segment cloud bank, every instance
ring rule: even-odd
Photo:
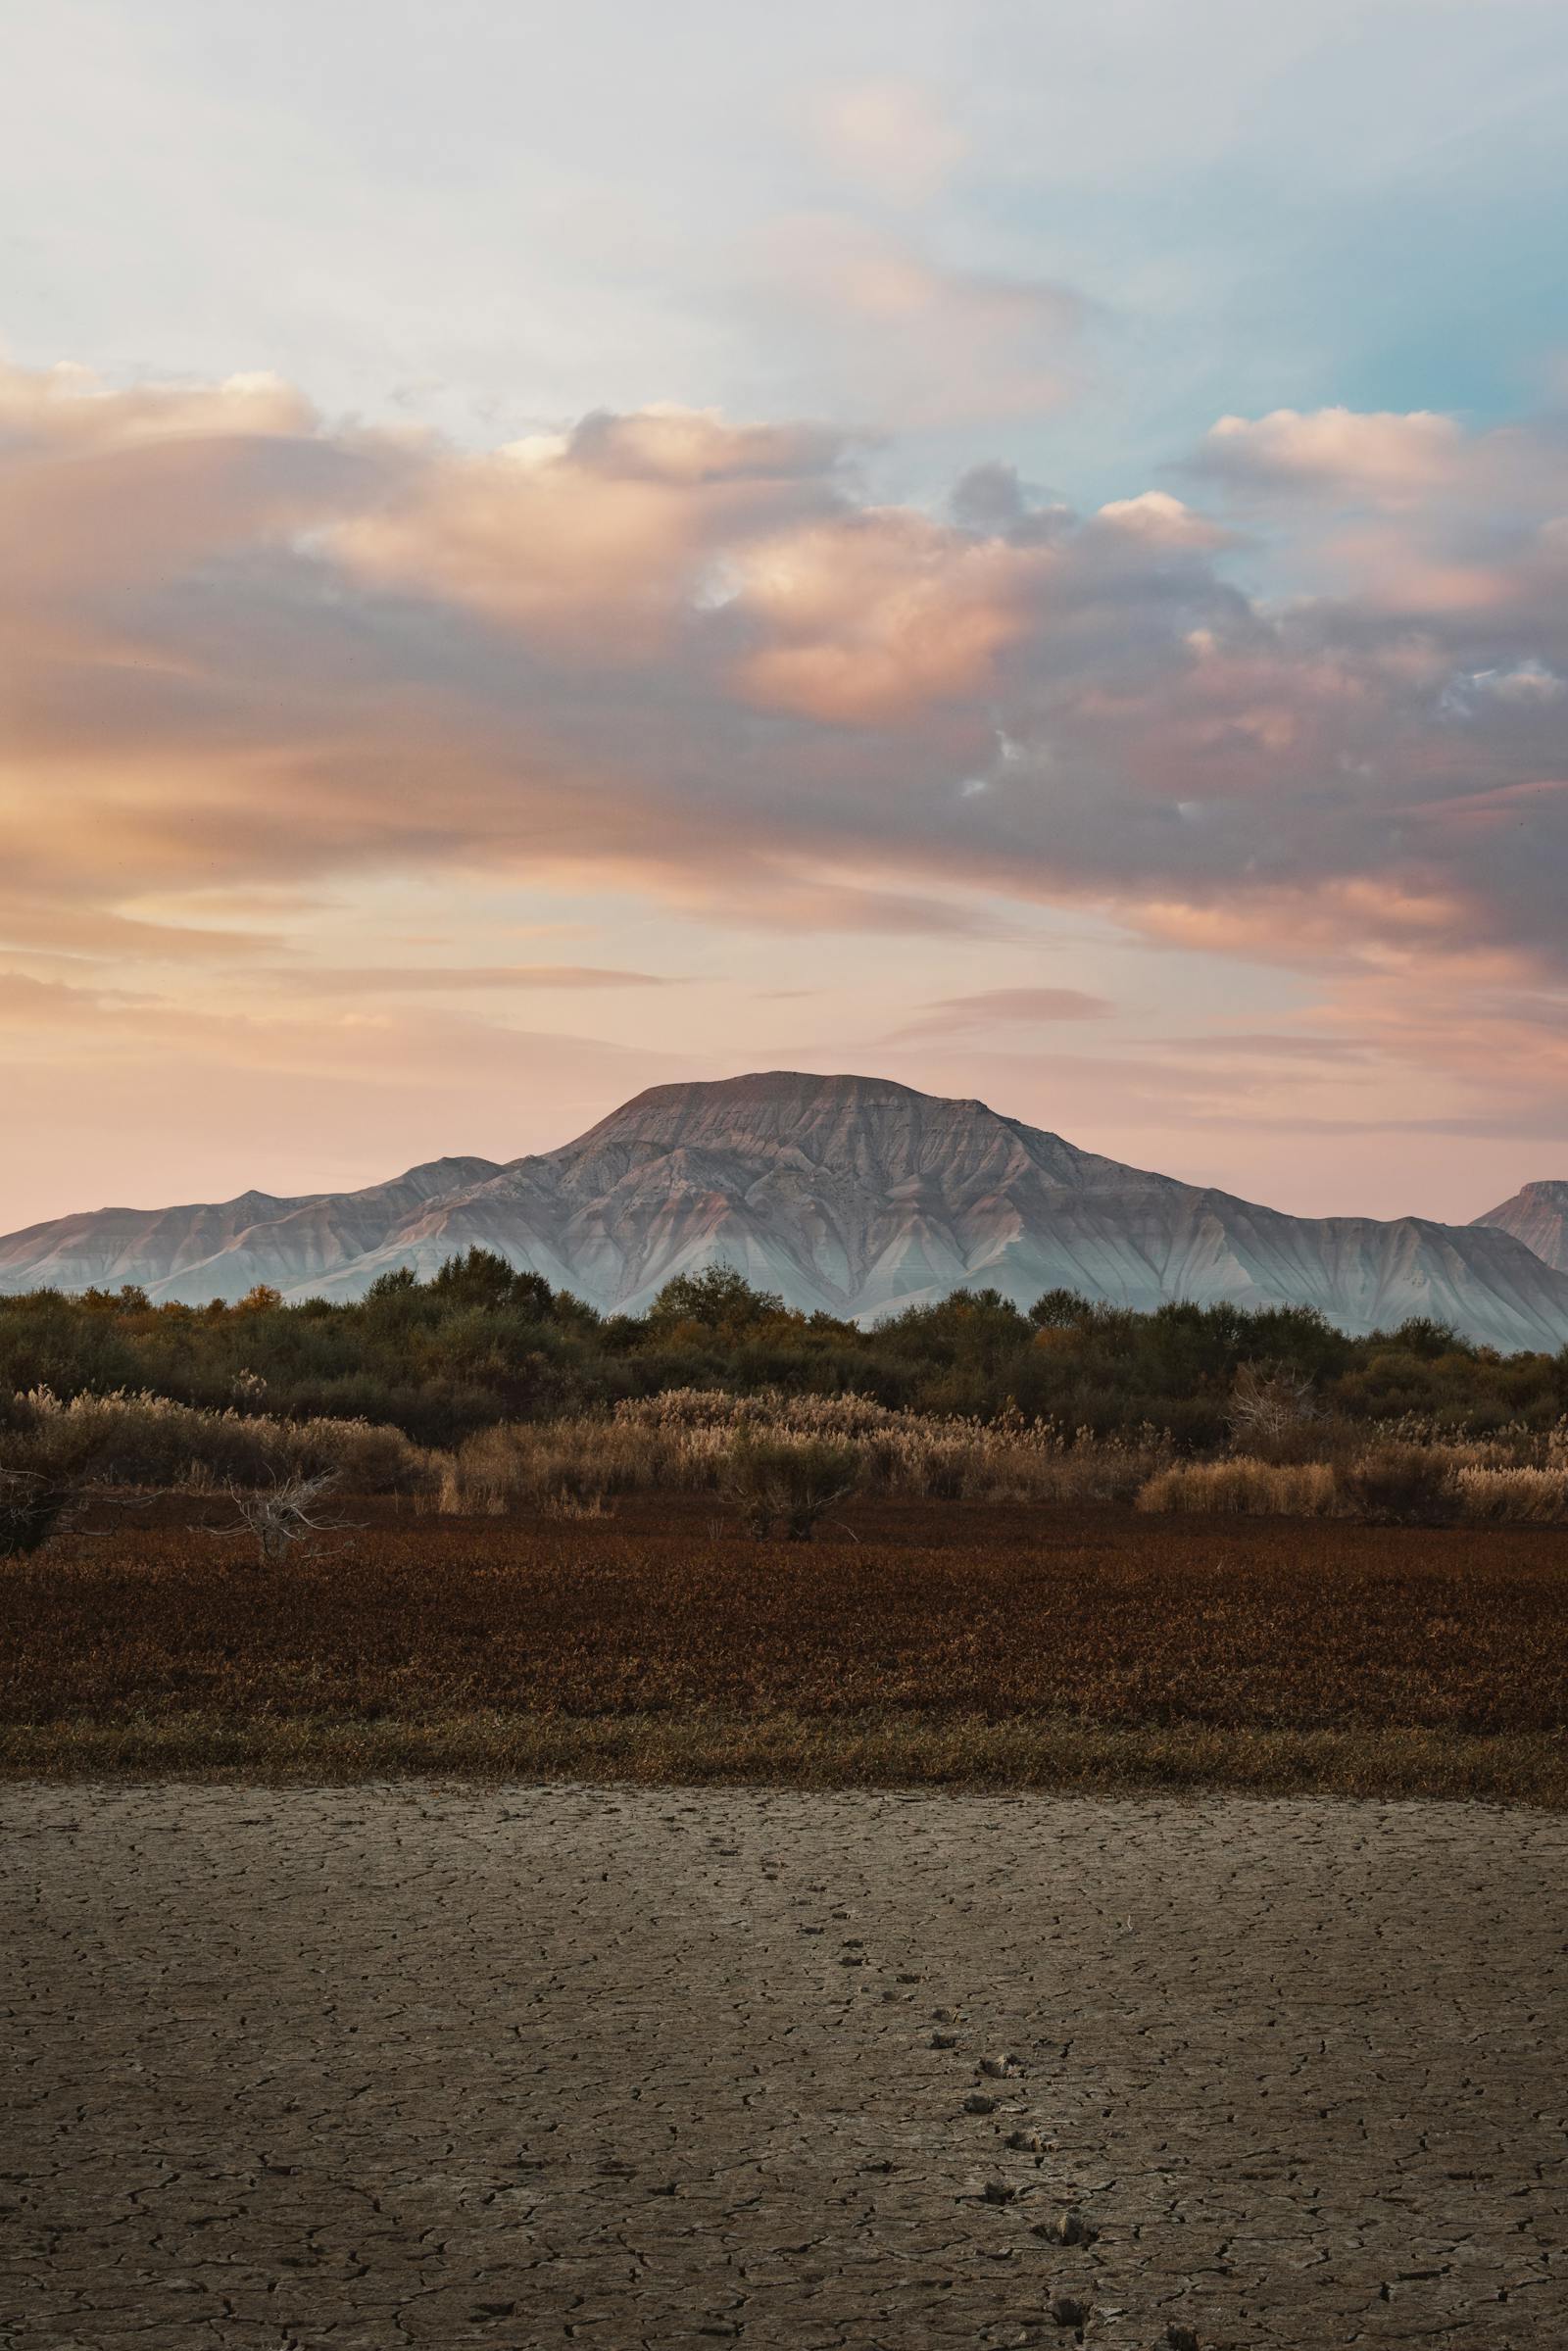
[[[655,1078],[856,1056],[1187,1172],[1273,1190],[1268,1134],[1344,1135],[1400,1125],[1468,1140],[1553,1134],[1568,1048],[1568,442],[1552,422],[1475,434],[1448,417],[1288,412],[1224,420],[1167,476],[1082,512],[1031,492],[1002,464],[970,469],[940,508],[878,498],[863,442],[814,424],[666,408],[604,415],[475,455],[426,433],[335,422],[274,379],[116,390],[75,369],[0,375],[0,1022],[11,1102],[37,1140],[29,1214],[73,1200],[88,1100],[122,1139],[142,1120],[142,1196],[237,1188],[362,1180],[453,1142],[497,1155],[562,1136]],[[519,934],[577,934],[551,963],[515,960]],[[797,971],[790,934],[811,936],[810,995],[772,984]],[[1224,1155],[1197,1163],[1186,1141],[1208,1126],[1228,1133]],[[199,1182],[216,1116],[233,1140]],[[1477,1202],[1518,1177],[1489,1161]],[[556,1034],[568,1004],[602,1034]],[[291,1147],[259,1153],[244,1118]]]
[[[427,437],[328,424],[279,382],[109,391],[74,370],[0,377],[0,615],[9,647],[1,784],[7,914],[68,944],[85,917],[124,925],[142,901],[223,884],[310,884],[348,870],[503,870],[537,881],[592,871],[703,905],[739,896],[782,921],[819,921],[842,884],[850,925],[885,883],[1099,900],[1167,935],[1217,946],[1513,952],[1559,972],[1568,954],[1560,898],[1568,869],[1568,444],[1545,429],[1467,436],[1447,418],[1320,415],[1222,420],[1193,465],[1229,510],[1208,514],[1160,488],[1083,514],[1033,506],[1004,478],[960,485],[950,515],[873,502],[859,485],[855,445],[816,427],[669,411],[588,417],[568,433],[468,456]],[[1296,547],[1311,590],[1247,594],[1236,582],[1238,533],[1282,575]]]

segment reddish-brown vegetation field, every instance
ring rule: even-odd
[[[857,1533],[808,1545],[749,1543],[699,1511],[652,1498],[622,1519],[557,1524],[402,1517],[335,1536],[327,1554],[263,1571],[211,1531],[133,1524],[76,1538],[0,1576],[0,1754],[12,1768],[526,1769],[841,1779],[1240,1780],[1254,1786],[1345,1785],[1561,1796],[1568,1778],[1568,1543],[1551,1531],[1378,1530],[1328,1522],[1157,1520],[1122,1512],[861,1504]]]

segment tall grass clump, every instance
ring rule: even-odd
[[[849,1443],[858,1450],[862,1490],[912,1499],[961,1499],[995,1501],[1074,1501],[1129,1499],[1174,1453],[1168,1434],[1144,1425],[1109,1440],[1045,1420],[1029,1420],[1012,1407],[992,1420],[924,1414],[888,1407],[862,1396],[786,1396],[773,1390],[743,1397],[722,1391],[688,1389],[622,1402],[615,1410],[616,1426],[643,1430],[673,1445],[676,1460],[711,1465],[715,1437],[746,1431],[760,1438]]]
[[[612,1414],[507,1425],[479,1432],[457,1449],[441,1484],[442,1509],[492,1515],[522,1507],[548,1508],[635,1491],[715,1492],[725,1484],[736,1445],[838,1445],[854,1454],[858,1490],[900,1498],[1040,1501],[1128,1500],[1173,1454],[1168,1436],[1149,1428],[1110,1441],[1007,1414],[997,1421],[924,1415],[889,1408],[863,1396],[786,1396],[773,1391],[743,1397],[721,1391],[686,1389],[620,1402]]]
[[[1213,1461],[1177,1463],[1159,1473],[1141,1489],[1135,1500],[1141,1512],[1239,1513],[1252,1515],[1322,1517],[1332,1515],[1338,1506],[1338,1488],[1333,1466],[1323,1462],[1275,1463],[1250,1456],[1235,1456]]]
[[[1470,1521],[1538,1524],[1553,1524],[1568,1521],[1568,1468],[1465,1466],[1457,1469],[1455,1485],[1463,1517]]]
[[[45,1388],[16,1398],[0,1443],[0,1468],[54,1484],[203,1492],[233,1486],[252,1488],[270,1485],[281,1476],[333,1474],[344,1488],[364,1494],[420,1491],[434,1482],[434,1458],[395,1428],[360,1420],[315,1419],[293,1422],[229,1409],[209,1410],[150,1394],[79,1395],[64,1402]]]
[[[443,1513],[502,1516],[520,1509],[596,1511],[608,1495],[653,1482],[650,1463],[637,1457],[645,1449],[619,1439],[610,1423],[603,1419],[532,1424],[506,1424],[484,1429],[467,1439],[444,1464],[439,1491],[439,1507]]]

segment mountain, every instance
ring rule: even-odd
[[[139,1283],[157,1299],[235,1298],[263,1281],[291,1296],[356,1297],[381,1272],[405,1264],[427,1276],[454,1252],[480,1245],[607,1309],[640,1312],[673,1274],[722,1260],[798,1306],[864,1319],[966,1286],[992,1285],[1022,1304],[1058,1284],[1144,1311],[1171,1298],[1314,1306],[1353,1333],[1427,1314],[1505,1349],[1568,1345],[1568,1266],[1550,1266],[1494,1215],[1460,1228],[1419,1219],[1299,1218],[1099,1156],[972,1102],[938,1098],[873,1078],[779,1072],[648,1090],[565,1147],[500,1165],[476,1158],[440,1159],[366,1191],[281,1200],[252,1193],[220,1205],[74,1215],[0,1240],[0,1292]]]
[[[212,1298],[236,1299],[260,1282],[290,1292],[352,1265],[432,1199],[498,1174],[498,1164],[475,1156],[428,1162],[390,1182],[354,1193],[282,1199],[253,1190],[225,1202],[145,1210],[107,1208],[38,1224],[0,1239],[0,1295],[47,1285],[68,1291],[140,1283],[153,1297],[203,1303]]]
[[[1515,1196],[1476,1219],[1475,1223],[1507,1231],[1533,1250],[1546,1265],[1568,1275],[1568,1180],[1542,1180],[1525,1185]]]

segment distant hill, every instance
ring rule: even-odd
[[[1511,1233],[1550,1267],[1568,1275],[1568,1180],[1542,1180],[1525,1185],[1515,1196],[1474,1221]]]
[[[1506,1350],[1568,1345],[1568,1262],[1563,1237],[1568,1185],[1534,1185],[1492,1215],[1460,1227],[1415,1218],[1299,1218],[1110,1160],[970,1101],[937,1098],[877,1078],[777,1072],[649,1089],[569,1145],[502,1165],[476,1158],[438,1159],[368,1191],[281,1200],[251,1192],[230,1202],[144,1211],[112,1208],[63,1218],[0,1239],[0,1291],[141,1284],[155,1299],[234,1299],[262,1281],[289,1296],[354,1297],[393,1266],[430,1274],[452,1253],[480,1244],[606,1310],[641,1311],[675,1273],[723,1261],[800,1308],[866,1319],[968,1286],[993,1286],[1023,1305],[1056,1285],[1144,1311],[1168,1299],[1311,1305],[1353,1334],[1428,1315]]]

